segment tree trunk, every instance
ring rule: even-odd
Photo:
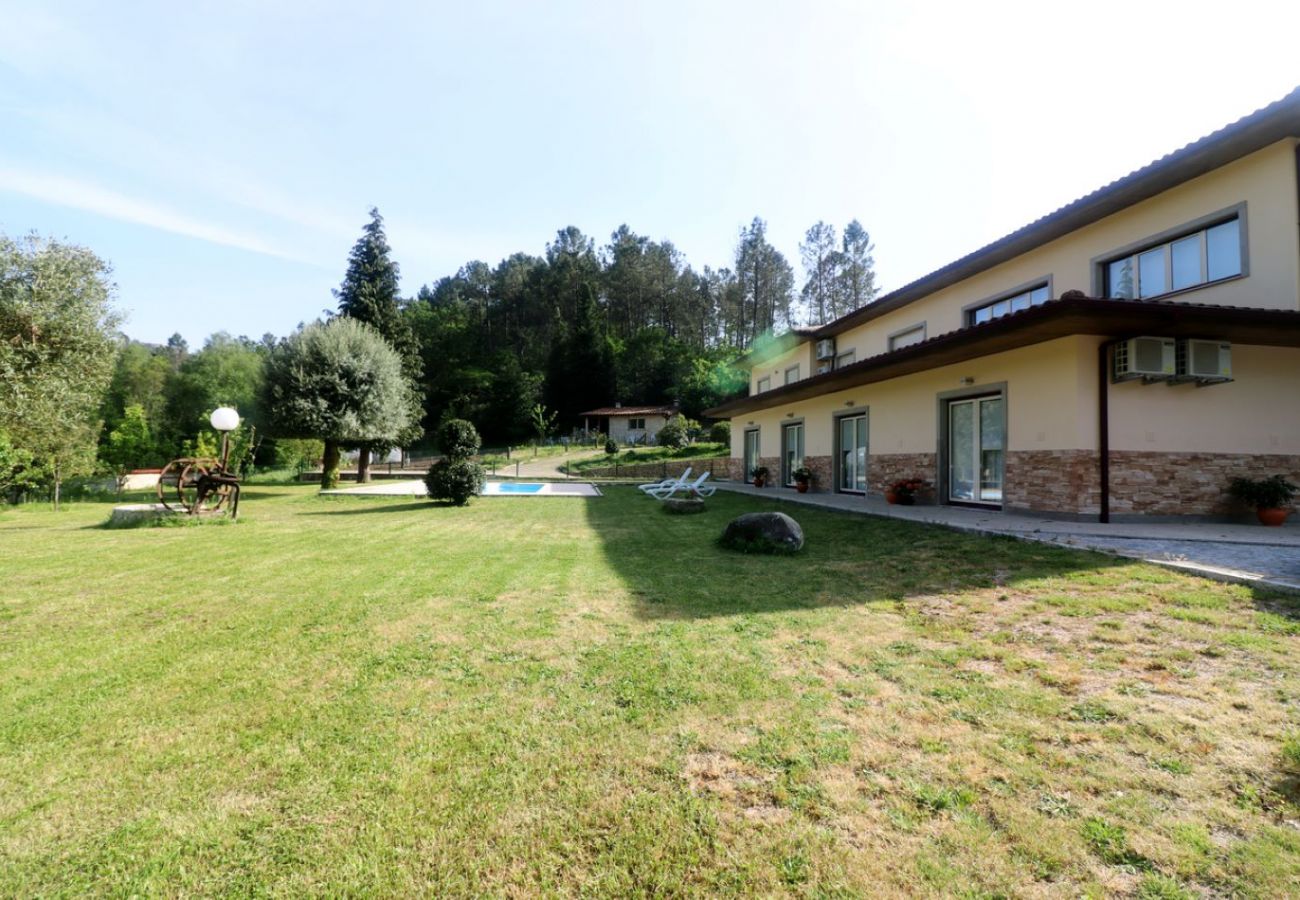
[[[55,460],[53,473],[54,477],[54,484],[53,501],[54,511],[59,511],[60,507],[61,474],[59,462],[56,456]]]
[[[358,483],[366,483],[370,481],[371,446],[368,444],[360,444],[358,454],[357,479]]]
[[[339,481],[340,448],[337,442],[327,440],[324,444],[324,449],[321,484],[322,490],[333,489],[337,488]]]

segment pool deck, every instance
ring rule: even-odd
[[[492,485],[505,484],[521,484],[517,482],[489,480],[482,497],[517,497],[538,496],[545,497],[568,496],[601,496],[599,488],[589,482],[544,482],[537,491],[510,491],[492,490]],[[427,496],[426,485],[421,480],[383,481],[355,487],[321,491],[321,495],[354,496]]]

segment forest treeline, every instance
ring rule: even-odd
[[[838,317],[870,301],[876,292],[870,236],[856,220],[839,232],[821,221],[808,230],[800,247],[801,287],[790,262],[769,242],[766,223],[758,217],[740,230],[731,266],[694,268],[670,240],[653,240],[622,225],[603,244],[572,226],[560,229],[539,255],[517,252],[494,264],[469,260],[455,272],[405,294],[379,211],[374,209],[350,255],[332,315],[355,318],[376,330],[401,357],[414,408],[400,440],[417,447],[448,417],[474,422],[490,446],[522,442],[534,436],[535,410],[542,405],[561,434],[580,426],[579,412],[605,405],[677,403],[690,418],[745,389],[746,375],[733,365],[740,354],[763,335]],[[268,359],[283,339],[269,334],[257,340],[218,332],[193,349],[177,334],[162,346],[115,337],[105,265],[85,249],[34,240],[5,244],[12,280],[0,299],[13,299],[13,309],[0,316],[6,339],[32,358],[45,352],[38,341],[23,349],[23,269],[66,268],[74,264],[96,300],[84,327],[107,338],[81,356],[83,392],[98,398],[82,432],[96,435],[83,453],[61,453],[71,470],[84,471],[93,457],[103,467],[119,470],[160,464],[173,456],[209,450],[208,414],[217,405],[232,405],[264,435],[275,436],[265,383]],[[22,396],[9,397],[11,428],[0,420],[0,436],[34,433],[23,424]],[[258,463],[274,463],[273,442],[266,443]],[[102,359],[103,376],[85,368]],[[46,379],[46,391],[63,382]]]

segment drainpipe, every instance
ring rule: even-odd
[[[1099,508],[1099,523],[1110,523],[1110,475],[1109,388],[1110,381],[1108,368],[1109,350],[1119,341],[1112,339],[1100,343],[1098,350],[1098,415],[1099,475],[1100,485]]]

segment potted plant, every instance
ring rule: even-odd
[[[1229,487],[1229,493],[1236,499],[1248,505],[1255,507],[1258,520],[1264,525],[1273,526],[1283,525],[1290,511],[1286,506],[1298,492],[1300,488],[1286,480],[1280,473],[1266,478],[1255,479],[1243,477],[1234,478]]]
[[[795,483],[798,493],[806,493],[813,478],[813,473],[811,469],[802,465],[792,471],[791,476]]]
[[[916,494],[928,485],[923,479],[904,479],[891,484],[885,494],[886,501],[891,505],[914,505]]]
[[[763,466],[755,466],[750,473],[753,485],[758,488],[762,488],[765,484],[769,471],[767,467]]]

